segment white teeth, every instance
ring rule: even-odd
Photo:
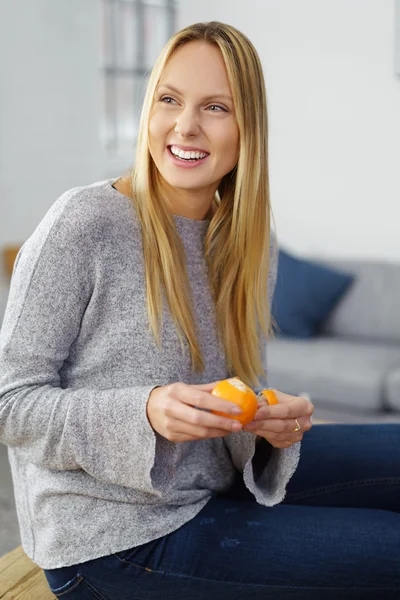
[[[180,158],[183,159],[189,160],[205,158],[208,154],[196,151],[189,151],[185,152],[184,150],[180,149],[175,146],[171,146],[171,153]]]

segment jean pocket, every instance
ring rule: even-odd
[[[59,572],[56,576],[50,572],[45,570],[45,574],[50,589],[56,598],[65,598],[69,600],[107,600],[104,596],[86,580],[84,576],[79,572],[71,579],[61,585],[62,581],[61,575]]]
[[[83,581],[83,576],[78,572],[73,578],[69,580],[64,584],[60,586],[61,578],[57,581],[53,575],[47,575],[46,570],[45,573],[49,587],[52,592],[57,598],[61,597],[65,597],[77,589]]]
[[[145,568],[152,566],[156,557],[157,550],[162,542],[163,538],[160,538],[121,552],[114,553],[114,556],[121,561],[135,564]]]

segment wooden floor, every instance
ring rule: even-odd
[[[0,558],[0,600],[54,600],[55,596],[51,592],[48,586],[43,570],[38,567],[24,552],[20,545],[16,549]]]

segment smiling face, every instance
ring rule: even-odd
[[[187,43],[176,51],[166,65],[155,93],[154,102],[149,121],[149,149],[154,162],[161,176],[166,193],[174,213],[191,218],[203,219],[209,209],[222,178],[234,168],[238,161],[239,147],[239,131],[235,116],[232,95],[224,62],[220,50],[215,45],[196,41]]]

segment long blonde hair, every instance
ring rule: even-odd
[[[229,375],[237,375],[249,385],[259,385],[258,376],[266,376],[260,344],[260,326],[265,338],[273,335],[267,293],[270,239],[270,212],[268,161],[268,130],[265,86],[262,68],[257,52],[246,36],[232,26],[218,22],[189,25],[173,36],[162,51],[151,73],[142,109],[135,164],[132,174],[132,198],[141,223],[146,274],[148,322],[159,347],[162,322],[162,293],[163,289],[184,352],[184,336],[187,341],[191,356],[192,371],[202,372],[204,367],[192,305],[189,279],[187,274],[184,249],[162,191],[157,170],[149,151],[148,127],[156,89],[166,64],[177,49],[192,41],[201,41],[216,45],[220,50],[224,60],[233,97],[240,138],[239,158],[236,167],[224,177],[214,199],[214,213],[205,236],[205,255],[208,266],[209,279],[216,311],[217,333],[225,351],[226,364]]]

